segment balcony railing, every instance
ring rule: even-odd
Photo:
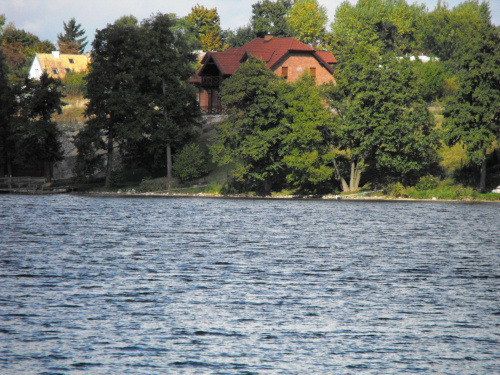
[[[202,76],[201,79],[202,83],[202,87],[219,87],[222,82],[222,78],[218,76]]]
[[[200,107],[202,114],[209,115],[216,115],[225,113],[227,111],[221,106],[213,106],[211,107],[204,106]]]

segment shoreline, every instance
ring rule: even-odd
[[[120,193],[116,192],[73,192],[68,194],[75,195],[88,196],[106,198],[198,198],[223,199],[258,200],[287,200],[333,201],[368,202],[366,201],[375,202],[445,202],[468,203],[500,203],[500,200],[496,200],[472,199],[468,198],[460,199],[441,199],[437,198],[427,199],[423,199],[396,197],[390,197],[385,195],[368,197],[330,195],[320,196],[297,196],[293,195],[273,196],[239,195],[240,194],[225,195],[206,193],[182,193],[160,192],[151,192],[141,193],[128,191]]]

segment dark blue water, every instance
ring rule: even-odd
[[[491,204],[257,200],[102,198],[71,196],[0,196],[0,374],[432,374],[500,374],[500,204]]]

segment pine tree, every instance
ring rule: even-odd
[[[88,43],[85,34],[85,30],[81,28],[81,24],[76,24],[75,18],[71,18],[67,24],[63,21],[64,34],[60,33],[57,35],[58,39],[58,44],[60,52],[66,54],[83,54]]]

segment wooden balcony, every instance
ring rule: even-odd
[[[202,114],[207,115],[216,115],[223,114],[227,111],[221,106],[212,106],[210,107],[206,106],[202,106],[200,107]]]
[[[204,87],[219,87],[222,82],[222,77],[218,76],[201,76],[201,86]]]

